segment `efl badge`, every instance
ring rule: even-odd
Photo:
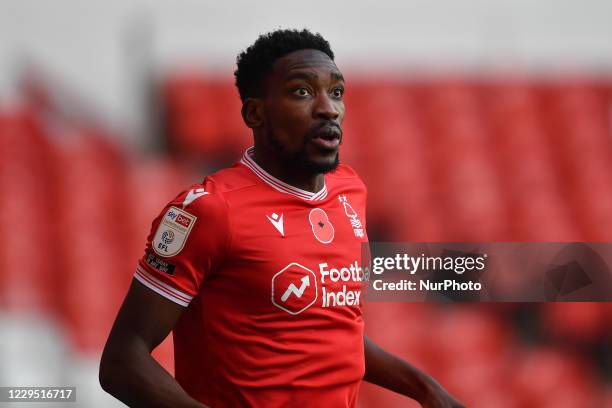
[[[334,236],[334,228],[329,219],[325,211],[319,208],[315,208],[310,211],[309,216],[309,221],[311,225],[312,229],[314,235],[317,240],[324,244],[328,244],[333,240]]]
[[[168,209],[161,222],[155,234],[152,244],[153,250],[159,255],[163,257],[169,257],[178,254],[183,248],[190,232],[197,219],[196,217],[174,206]]]

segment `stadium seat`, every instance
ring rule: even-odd
[[[0,150],[0,187],[3,197],[0,201],[0,234],[6,238],[0,248],[0,307],[11,311],[30,312],[44,311],[52,314],[55,304],[57,262],[56,231],[52,229],[53,210],[52,203],[53,193],[52,184],[47,181],[53,173],[53,151],[47,141],[44,126],[34,112],[22,108],[9,112],[0,112],[0,140],[3,146]]]
[[[572,302],[568,303],[562,302],[559,303],[546,303],[542,305],[542,309],[543,327],[547,334],[562,342],[573,343],[586,347],[593,345],[606,331],[605,303],[577,302]]]
[[[508,239],[520,241],[542,241],[546,240],[567,241],[579,239],[579,233],[571,216],[571,210],[564,194],[564,186],[562,176],[558,173],[551,150],[546,124],[539,113],[540,99],[537,89],[528,82],[517,80],[516,82],[495,84],[489,88],[487,95],[487,111],[491,131],[493,135],[493,146],[504,189],[504,200],[509,210],[510,228]]]
[[[522,394],[526,399],[528,407],[596,407],[600,394],[596,392],[596,383],[588,369],[581,360],[573,356],[569,350],[562,350],[549,347],[543,347],[524,352],[515,358],[512,367],[513,373],[509,374],[508,379],[512,382],[516,392]]]
[[[583,241],[607,241],[610,237],[612,198],[611,177],[612,143],[610,139],[609,116],[609,104],[604,91],[587,80],[569,80],[549,87],[546,92],[544,115],[551,132],[555,137],[552,147],[560,166],[569,201],[575,211],[575,216],[584,234]]]
[[[222,78],[212,79],[200,74],[191,72],[185,72],[172,76],[164,81],[162,95],[162,106],[165,113],[166,128],[171,146],[173,150],[183,156],[216,161],[220,158],[224,165],[227,161],[235,160],[245,148],[252,143],[248,129],[243,123],[240,115],[241,103],[236,89],[231,81]]]
[[[484,241],[501,240],[506,234],[506,220],[497,173],[491,155],[489,137],[481,108],[478,102],[477,88],[461,81],[441,81],[423,89],[427,92],[423,97],[423,121],[429,134],[431,154],[429,160],[437,166],[433,170],[433,183],[436,187],[435,198],[443,210],[447,240],[463,240]]]
[[[96,131],[84,130],[76,132],[71,140],[67,138],[61,146],[61,159],[58,164],[61,183],[59,190],[59,213],[57,217],[57,228],[64,233],[58,239],[62,247],[57,256],[62,266],[59,278],[62,283],[63,314],[77,348],[84,352],[97,352],[103,346],[125,291],[125,271],[121,268],[122,248],[126,233],[126,219],[129,215],[124,208],[125,166],[123,158],[108,141],[97,136]]]
[[[205,76],[190,72],[177,74],[164,82],[162,90],[162,104],[170,145],[173,150],[183,155],[188,155],[194,151],[207,157],[211,157],[220,150],[223,142],[217,126],[216,109],[214,109],[215,102],[209,89],[209,84]]]

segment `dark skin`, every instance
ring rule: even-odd
[[[319,191],[323,187],[324,177],[323,171],[309,171],[294,160],[298,156],[315,168],[331,168],[338,157],[338,146],[341,140],[341,126],[345,110],[343,99],[344,83],[342,75],[332,60],[320,51],[310,50],[302,50],[290,54],[277,60],[266,82],[266,92],[264,97],[256,98],[249,98],[244,102],[242,112],[245,123],[253,130],[256,162],[272,175],[296,187],[313,192]],[[330,145],[319,143],[326,139]]]
[[[253,131],[255,143],[255,160],[267,172],[293,186],[312,192],[320,191],[324,184],[324,173],[334,168],[338,158],[338,149],[342,136],[340,128],[345,112],[343,99],[344,79],[334,62],[324,53],[314,50],[300,50],[277,59],[265,84],[265,96],[245,99],[242,111],[244,121]],[[100,383],[106,391],[130,406],[137,407],[170,407],[201,408],[206,406],[190,397],[172,376],[153,359],[151,353],[171,331],[184,311],[183,307],[160,296],[134,280],[130,288],[111,331],[102,356],[100,368]],[[429,376],[402,360],[384,351],[364,336],[365,373],[364,380],[417,400],[425,408],[463,408],[459,403]]]
[[[162,297],[137,281],[133,280],[113,326],[102,355],[99,376],[100,382],[104,390],[131,407],[148,407],[163,408],[167,407],[202,408],[206,406],[190,397],[170,374],[156,362],[151,353],[171,331],[184,311],[184,307]]]

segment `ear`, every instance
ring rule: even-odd
[[[245,123],[249,128],[256,128],[261,126],[264,122],[265,114],[264,116],[263,101],[258,98],[247,98],[243,103],[241,111],[242,116]]]

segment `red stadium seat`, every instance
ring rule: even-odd
[[[605,315],[605,303],[578,302],[570,303],[548,303],[544,304],[542,310],[543,326],[549,335],[554,337],[561,341],[570,342],[574,342],[588,347],[600,338],[605,332],[607,319]]]
[[[57,227],[63,233],[58,239],[62,246],[56,258],[61,260],[62,273],[59,279],[62,283],[63,316],[70,329],[75,345],[84,352],[98,351],[103,346],[125,291],[126,273],[122,268],[122,244],[125,239],[128,215],[124,208],[125,176],[125,165],[122,157],[110,143],[96,136],[96,131],[84,131],[62,145],[62,154],[59,171],[60,178]]]
[[[552,348],[542,348],[529,351],[515,359],[512,368],[514,372],[507,378],[512,381],[517,393],[522,394],[528,402],[527,407],[596,407],[599,396],[596,390],[595,382],[591,374],[581,361],[570,354],[568,350],[556,350]]]
[[[546,240],[567,241],[579,239],[579,234],[571,217],[570,209],[564,195],[562,178],[558,173],[549,141],[545,124],[539,112],[539,95],[536,89],[528,83],[520,81],[490,86],[486,95],[490,128],[493,135],[493,145],[504,189],[504,200],[509,209],[510,227],[508,239],[542,241]]]
[[[56,275],[59,267],[57,260],[56,234],[52,227],[53,213],[52,200],[53,194],[52,185],[49,180],[53,173],[53,151],[47,140],[42,123],[32,112],[25,110],[18,110],[11,112],[0,112],[0,140],[3,146],[0,150],[0,187],[3,197],[0,201],[0,234],[6,238],[0,248],[0,307],[13,311],[20,311],[52,313],[55,303],[56,287],[58,283]]]
[[[195,152],[212,158],[221,148],[223,141],[218,131],[216,113],[214,102],[206,77],[198,74],[187,73],[178,75],[167,80],[164,85],[162,96],[167,130],[169,134],[171,148],[184,155]]]
[[[439,82],[430,87],[423,88],[423,120],[429,135],[431,154],[428,159],[435,164],[432,183],[436,186],[435,200],[440,203],[446,227],[445,235],[448,240],[463,240],[484,241],[501,240],[506,234],[506,214],[504,210],[496,169],[491,158],[490,145],[482,111],[478,103],[478,89],[460,81]]]
[[[165,113],[166,127],[169,134],[171,148],[184,156],[212,161],[218,160],[221,155],[223,160],[235,159],[248,146],[252,143],[249,130],[243,123],[240,113],[241,103],[236,89],[231,80],[219,79],[209,79],[206,75],[190,72],[174,75],[165,81],[162,96],[162,102]]]
[[[609,121],[609,101],[603,87],[599,87],[586,80],[565,80],[563,85],[550,87],[547,93],[545,114],[551,131],[555,136],[554,143],[556,155],[561,166],[569,200],[575,209],[576,219],[584,232],[583,241],[609,241],[611,236],[612,214],[612,142]]]

